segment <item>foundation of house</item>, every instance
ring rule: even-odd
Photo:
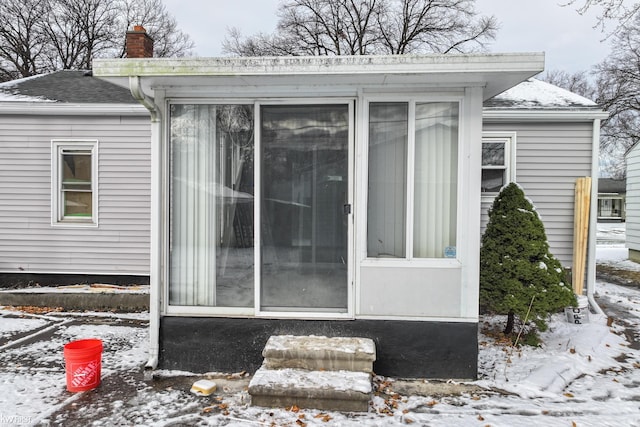
[[[315,335],[333,337],[360,337],[372,339],[376,347],[376,359],[373,363],[373,371],[379,375],[402,378],[450,379],[473,380],[477,375],[478,339],[478,324],[471,322],[435,322],[388,320],[314,320],[192,317],[162,316],[160,328],[160,352],[159,365],[160,369],[183,370],[197,373],[216,372],[246,372],[255,373],[263,363],[262,351],[271,335]]]

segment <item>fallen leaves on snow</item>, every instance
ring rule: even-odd
[[[318,414],[314,416],[314,418],[318,418],[322,420],[324,422],[328,422],[332,420],[332,417],[329,415],[325,413],[318,413]]]
[[[17,311],[22,312],[28,314],[45,314],[55,312],[60,312],[64,311],[63,307],[49,307],[27,306],[6,306],[4,308],[10,311]]]

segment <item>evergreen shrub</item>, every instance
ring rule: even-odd
[[[533,322],[541,332],[547,329],[546,321],[549,315],[562,309],[577,304],[572,288],[567,284],[565,272],[560,263],[550,252],[544,225],[531,202],[526,198],[523,189],[513,182],[503,188],[494,201],[489,213],[489,221],[482,239],[482,245],[480,253],[480,311],[509,315],[504,334],[510,334],[513,329],[515,315],[523,322],[531,304],[528,320]]]

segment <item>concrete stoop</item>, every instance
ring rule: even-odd
[[[249,393],[252,397],[252,404],[257,406],[280,407],[297,406],[303,408],[313,408],[322,410],[349,411],[359,412],[368,410],[372,389],[372,379],[373,363],[376,357],[375,345],[371,339],[348,337],[289,336],[271,336],[262,353],[265,358],[263,365],[255,374],[249,385]]]
[[[345,411],[367,411],[372,390],[371,374],[362,372],[340,371],[309,371],[301,369],[268,369],[263,366],[256,372],[249,385],[249,392],[252,397],[252,404],[256,406],[281,407],[297,406],[301,408],[313,408],[322,410]]]
[[[149,286],[118,286],[102,284],[93,284],[91,285],[75,285],[54,287],[28,288],[5,290],[0,290],[0,306],[24,306],[47,307],[59,307],[67,311],[99,311],[110,310],[127,312],[144,311],[149,310]]]
[[[312,371],[336,371],[340,370],[372,373],[376,356],[375,345],[371,339],[347,337],[295,336],[286,335],[284,336],[271,336],[263,350],[264,366],[269,369],[296,368]]]

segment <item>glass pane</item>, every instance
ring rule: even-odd
[[[72,151],[64,150],[62,154],[62,178],[63,184],[84,183],[91,183],[92,172],[91,169],[92,164],[91,157],[91,152],[86,150],[80,151]]]
[[[172,105],[170,110],[171,182],[170,237],[171,241],[170,266],[169,303],[173,305],[252,307],[254,303],[253,197],[254,193],[253,166],[254,143],[253,134],[253,105]]]
[[[87,192],[63,191],[64,203],[64,217],[82,217],[84,218],[92,216],[92,192]]]
[[[416,103],[414,207],[413,256],[417,258],[456,257],[457,179],[458,149],[458,102],[444,103]]]
[[[62,179],[63,217],[67,218],[71,217],[88,218],[92,218],[92,185],[91,181],[92,177],[92,159],[91,150],[73,150],[63,149],[61,155]]]
[[[499,192],[505,184],[504,176],[506,171],[503,169],[482,169],[482,181],[481,186],[482,192]]]
[[[261,306],[264,311],[330,311],[345,312],[347,307],[347,217],[343,211],[343,205],[347,203],[348,181],[348,105],[343,105],[262,106],[262,199],[261,213],[262,231]]]
[[[618,199],[613,199],[612,202],[612,216],[616,217],[620,217],[622,213],[622,200]]]
[[[501,142],[492,143],[484,142],[482,145],[482,166],[505,166],[505,143]]]
[[[369,109],[369,144],[368,167],[367,246],[368,257],[405,257],[406,249],[405,231],[406,227],[406,202],[408,111],[408,103],[371,103]]]

